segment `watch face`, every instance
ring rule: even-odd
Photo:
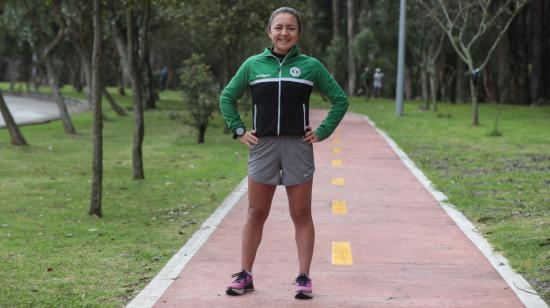
[[[243,135],[245,131],[244,128],[240,127],[235,130],[237,131],[235,131],[238,136],[242,136]]]

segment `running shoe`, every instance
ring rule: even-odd
[[[246,292],[254,291],[253,281],[252,277],[249,273],[244,270],[240,272],[232,275],[235,279],[231,284],[227,286],[226,293],[227,295],[231,295],[235,296],[244,294]]]
[[[312,280],[305,273],[301,273],[295,280],[293,283],[295,286],[295,298],[298,299],[309,299],[313,298],[312,289]]]

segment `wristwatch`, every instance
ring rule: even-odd
[[[234,132],[233,139],[236,139],[241,137],[245,134],[246,130],[244,127],[239,127],[237,128],[236,128]]]

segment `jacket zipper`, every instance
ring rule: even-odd
[[[282,66],[288,54],[283,58],[281,62],[276,56],[272,55],[271,56],[276,59],[279,63],[278,86],[278,113],[277,118],[278,116],[277,123],[277,135],[280,135],[280,126],[281,106],[281,92],[282,84],[281,86],[282,80]]]

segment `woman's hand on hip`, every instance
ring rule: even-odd
[[[251,131],[249,131],[245,132],[245,134],[238,138],[240,142],[248,146],[249,150],[250,149],[255,145],[257,144],[258,140],[258,139],[255,135],[255,130]]]
[[[311,127],[307,127],[306,129],[306,133],[304,136],[304,141],[311,144],[320,141],[318,137],[315,134]]]

